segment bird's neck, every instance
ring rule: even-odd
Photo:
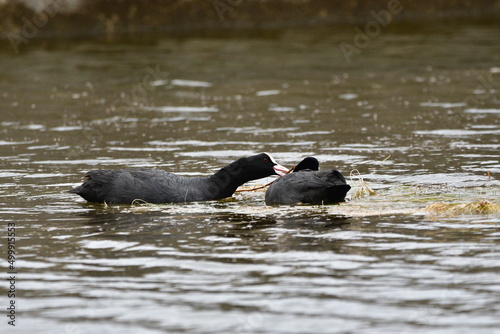
[[[214,199],[219,199],[229,197],[235,192],[237,188],[250,180],[247,179],[242,171],[241,165],[237,161],[228,165],[221,169],[209,178],[210,185],[213,191]]]

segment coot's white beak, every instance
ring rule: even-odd
[[[277,175],[282,176],[288,173],[289,170],[285,167],[278,164],[277,164],[272,167]]]

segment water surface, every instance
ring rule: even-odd
[[[499,214],[436,216],[424,212],[425,205],[437,202],[462,203],[481,201],[498,202],[500,132],[498,90],[500,44],[496,25],[463,25],[453,26],[437,25],[423,32],[410,27],[395,27],[384,31],[348,63],[339,48],[340,42],[353,43],[352,28],[330,27],[243,38],[163,38],[146,45],[88,41],[36,46],[16,56],[8,51],[0,52],[1,124],[1,218],[4,226],[15,221],[18,246],[17,333],[64,333],[414,333],[494,333],[500,325],[500,249]],[[264,151],[271,153],[283,165],[291,166],[310,154],[319,158],[322,168],[337,168],[347,176],[356,169],[377,195],[326,207],[265,207],[263,192],[239,193],[233,200],[145,207],[89,205],[66,191],[79,183],[84,172],[94,168],[148,167],[164,169],[186,175],[208,175],[236,158]],[[2,283],[2,305],[8,305],[6,283]],[[359,185],[354,177],[349,198]],[[6,238],[1,238],[2,254],[6,254]],[[270,177],[252,184],[269,183]],[[2,327],[12,331],[3,318]],[[0,263],[7,273],[6,259]]]

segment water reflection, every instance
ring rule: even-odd
[[[290,313],[311,327],[331,324],[331,319],[350,319],[353,328],[363,328],[368,320],[377,328],[412,328],[416,322],[422,326],[437,326],[435,320],[453,330],[472,325],[463,316],[463,312],[481,310],[481,320],[486,328],[496,324],[495,309],[496,263],[492,254],[492,244],[482,244],[481,239],[495,234],[496,224],[474,221],[474,227],[460,220],[437,223],[406,217],[382,217],[376,220],[318,217],[271,218],[257,219],[253,216],[228,214],[207,218],[203,216],[189,217],[151,213],[135,214],[103,211],[99,213],[89,211],[62,233],[51,233],[53,239],[66,248],[50,255],[49,267],[28,255],[23,265],[26,277],[24,290],[29,297],[33,318],[46,322],[101,320],[121,326],[135,313],[129,311],[138,307],[149,310],[144,317],[158,329],[173,330],[179,326],[187,332],[193,325],[211,333],[226,327],[231,332],[250,323],[252,330],[266,331],[270,323],[280,323],[284,331],[298,332],[283,323]],[[193,321],[187,322],[161,317],[154,309],[192,317]],[[53,305],[40,312],[37,308],[44,299],[53,300],[43,293],[51,290],[58,296]],[[63,223],[48,223],[51,231],[62,231]],[[435,312],[446,312],[445,320],[436,318]],[[221,325],[218,318],[220,314],[230,315]],[[62,296],[56,291],[63,291],[79,297]],[[51,271],[42,277],[37,273],[42,269]],[[472,229],[478,238],[470,238]],[[394,314],[388,319],[384,313]],[[65,312],[57,311],[63,305]]]

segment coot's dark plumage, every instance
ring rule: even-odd
[[[313,204],[329,204],[339,202],[343,202],[347,193],[351,187],[346,182],[345,178],[338,170],[318,171],[319,165],[318,160],[312,157],[308,157],[298,164],[293,173],[285,175],[272,183],[266,192],[265,199],[267,205],[275,205],[282,204],[293,205],[302,203]]]
[[[95,170],[89,171],[83,184],[69,191],[79,195],[89,202],[104,202],[110,204],[129,204],[136,200],[143,200],[150,203],[168,203],[215,200],[230,197],[239,186],[249,181],[269,176],[274,174],[284,175],[288,169],[278,164],[268,153],[263,153],[253,156],[239,159],[223,168],[210,177],[184,177],[172,173],[154,169],[129,169],[107,170]]]
[[[293,170],[293,172],[297,172],[305,170],[319,171],[319,162],[316,158],[312,157],[305,157]]]

